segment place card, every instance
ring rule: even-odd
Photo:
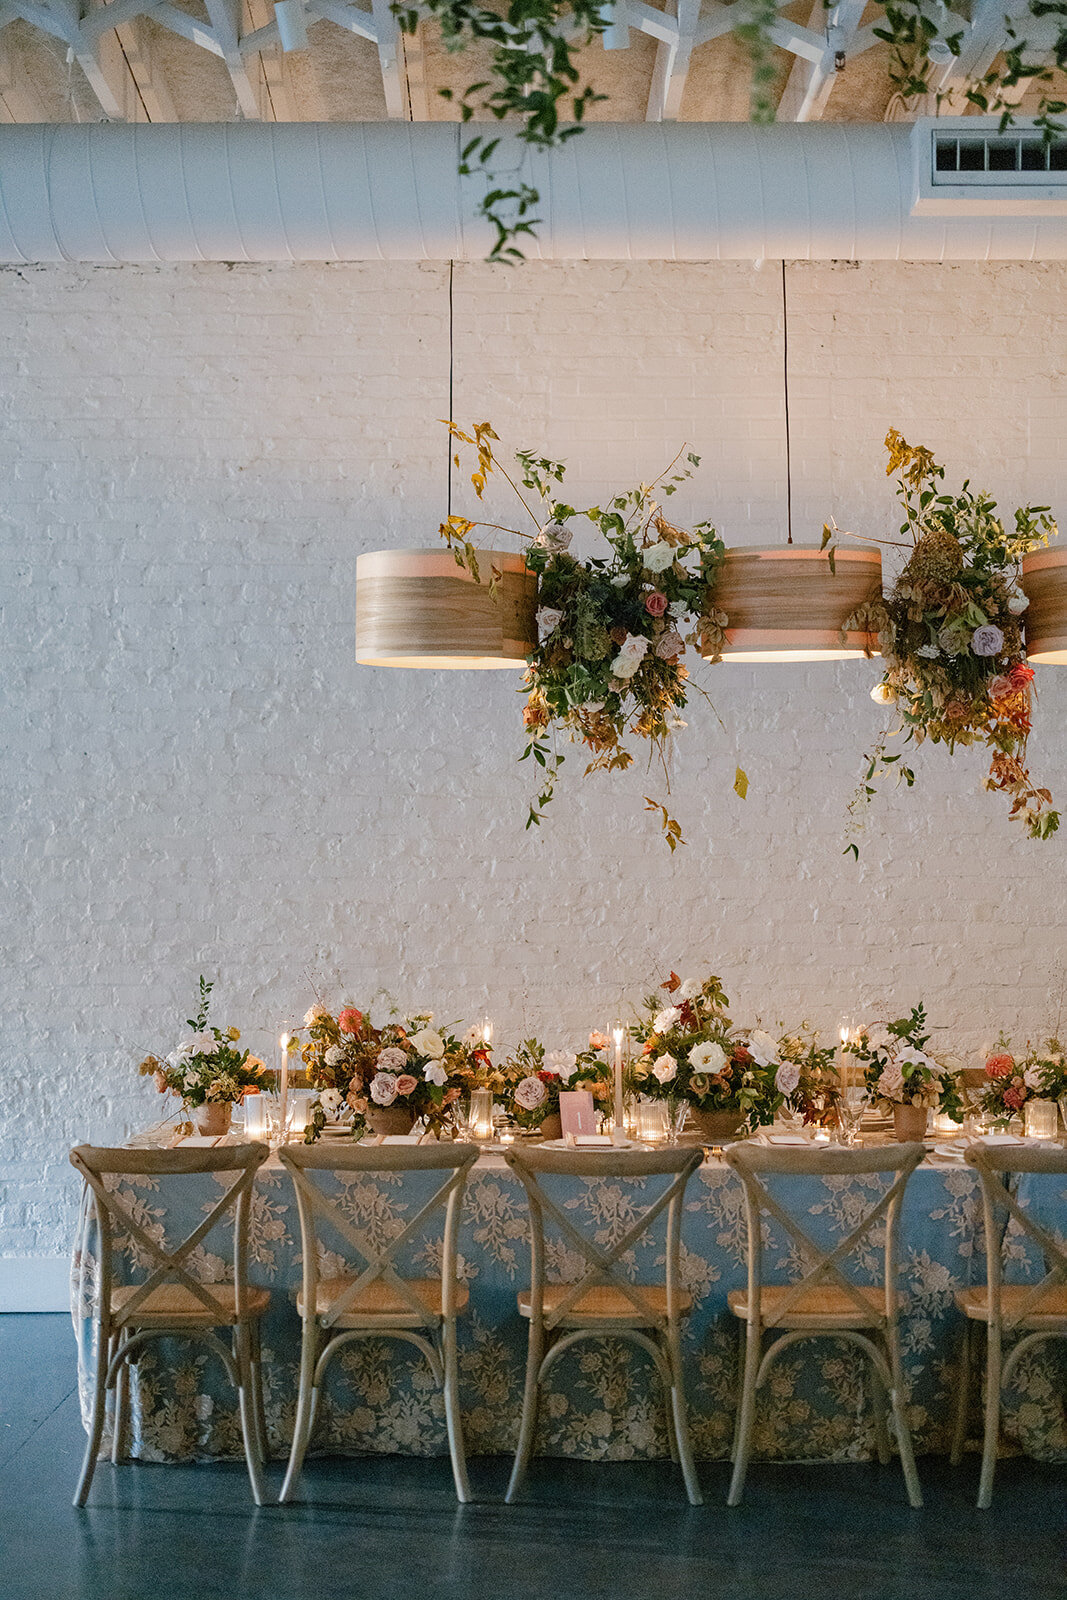
[[[596,1116],[592,1093],[588,1090],[577,1090],[573,1091],[561,1091],[559,1097],[561,1122],[564,1139],[573,1134],[576,1140],[582,1136],[596,1135]]]

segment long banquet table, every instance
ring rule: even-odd
[[[953,1304],[953,1290],[985,1278],[978,1176],[958,1162],[928,1159],[914,1174],[905,1197],[900,1238],[903,1355],[916,1451],[946,1452],[951,1426],[960,1320]],[[528,1281],[525,1192],[497,1153],[485,1153],[471,1172],[460,1233],[461,1271],[471,1296],[460,1334],[462,1403],[468,1451],[500,1454],[514,1450],[521,1403],[526,1327],[516,1310],[516,1291]],[[682,1272],[695,1301],[684,1336],[694,1449],[703,1459],[729,1456],[737,1392],[738,1325],[727,1309],[727,1294],[745,1283],[745,1220],[741,1184],[723,1161],[707,1160],[689,1183],[682,1232]],[[538,1453],[598,1459],[667,1456],[663,1404],[646,1356],[628,1344],[607,1339],[581,1345],[554,1366],[541,1410]],[[442,1455],[447,1447],[441,1398],[421,1358],[404,1344],[371,1338],[346,1347],[331,1367],[312,1452]],[[846,1343],[820,1339],[793,1349],[778,1362],[759,1401],[755,1454],[781,1460],[860,1460],[875,1454],[863,1358]],[[149,1347],[132,1373],[132,1455],[146,1461],[234,1458],[242,1451],[235,1399],[217,1360],[194,1343],[167,1340]],[[257,1174],[251,1225],[251,1279],[272,1291],[263,1327],[263,1373],[271,1453],[286,1452],[294,1421],[300,1334],[294,1301],[301,1270],[296,1205],[288,1177],[274,1156]],[[1067,1341],[1055,1341],[1021,1362],[1016,1387],[1005,1395],[1004,1436],[1041,1459],[1067,1459]],[[176,1245],[220,1194],[216,1177],[177,1181],[138,1175],[121,1178],[118,1194],[147,1231]],[[347,1216],[371,1237],[390,1238],[419,1207],[413,1180],[338,1174],[333,1176]],[[881,1179],[825,1176],[790,1180],[812,1236],[837,1243]],[[633,1218],[631,1193],[613,1180],[569,1180],[565,1204],[609,1240]],[[83,1416],[88,1416],[94,1240],[84,1209],[71,1279]],[[1059,1234],[1067,1233],[1067,1181],[1029,1178],[1032,1201]],[[193,1268],[205,1281],[221,1281],[233,1272],[222,1233],[198,1247]],[[764,1264],[784,1282],[796,1277],[799,1263],[779,1228],[767,1232]],[[1008,1230],[1004,1243],[1007,1272],[1034,1282],[1039,1266]],[[654,1236],[636,1248],[629,1265],[635,1281],[661,1276]],[[549,1253],[549,1278],[573,1282],[580,1263],[560,1242]],[[879,1282],[881,1253],[854,1256],[849,1267],[859,1282]],[[130,1282],[138,1279],[137,1246],[119,1238],[116,1259]],[[434,1272],[432,1238],[401,1267],[418,1276]],[[324,1254],[320,1267],[331,1276],[348,1266],[341,1249]]]

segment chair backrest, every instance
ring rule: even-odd
[[[926,1153],[920,1142],[882,1146],[872,1149],[825,1146],[799,1148],[742,1142],[726,1147],[724,1158],[738,1174],[744,1186],[748,1234],[748,1316],[771,1327],[782,1321],[811,1289],[833,1283],[869,1318],[871,1307],[842,1269],[857,1248],[875,1246],[884,1250],[885,1317],[892,1315],[895,1304],[897,1227],[903,1192],[911,1175]],[[862,1177],[882,1174],[888,1181],[882,1192],[849,1216],[850,1227],[844,1237],[831,1249],[817,1242],[767,1186],[765,1178],[776,1176]],[[788,1292],[776,1300],[773,1315],[763,1316],[762,1299],[763,1216],[773,1218],[790,1238],[806,1268],[804,1276],[788,1286]],[[884,1245],[875,1239],[884,1219]]]
[[[1020,1204],[1009,1188],[1010,1177],[1023,1174],[1067,1175],[1067,1151],[1061,1147],[989,1145],[978,1142],[967,1147],[965,1161],[978,1172],[982,1186],[989,1305],[994,1315],[1009,1329],[1042,1310],[1041,1303],[1053,1289],[1067,1282],[1067,1247],[1038,1222],[1027,1208]],[[1002,1314],[1002,1239],[998,1224],[998,1213],[1004,1214],[1037,1249],[1045,1267],[1045,1277],[1030,1287],[1030,1293],[1016,1302],[1008,1318]]]
[[[463,1195],[469,1171],[481,1152],[477,1145],[438,1143],[414,1146],[295,1145],[282,1147],[278,1154],[293,1180],[301,1223],[305,1315],[313,1315],[317,1300],[319,1231],[316,1218],[320,1218],[352,1247],[363,1265],[320,1320],[325,1328],[333,1325],[369,1285],[381,1279],[421,1321],[428,1325],[435,1319],[395,1267],[399,1252],[422,1233],[437,1212],[446,1210],[441,1261],[442,1311],[446,1319],[455,1313],[456,1247]],[[384,1243],[370,1237],[366,1230],[359,1228],[325,1192],[315,1173],[357,1173],[372,1177],[416,1172],[445,1174],[443,1180],[412,1218]]]
[[[630,1281],[622,1259],[667,1209],[665,1276],[668,1318],[676,1317],[680,1308],[680,1232],[682,1201],[686,1185],[704,1157],[700,1147],[641,1151],[572,1151],[532,1147],[524,1150],[508,1149],[504,1159],[527,1188],[531,1223],[531,1307],[533,1316],[551,1330],[592,1287],[610,1286],[623,1293],[641,1318],[663,1316],[651,1304],[641,1286]],[[617,1179],[632,1185],[658,1175],[670,1179],[644,1209],[609,1242],[595,1239],[591,1230],[575,1224],[574,1212],[560,1207],[544,1187],[544,1178]],[[546,1215],[587,1265],[583,1277],[567,1286],[565,1293],[547,1314],[544,1308]]]
[[[117,1236],[129,1235],[148,1268],[148,1275],[121,1307],[123,1321],[136,1321],[136,1313],[154,1290],[165,1284],[181,1284],[212,1316],[244,1313],[247,1290],[247,1256],[251,1190],[258,1170],[271,1153],[265,1144],[253,1143],[200,1148],[158,1150],[79,1146],[71,1150],[68,1158],[90,1189],[100,1238],[99,1315],[110,1317],[113,1264],[112,1255]],[[195,1228],[174,1249],[159,1241],[144,1227],[108,1180],[139,1175],[191,1179],[207,1174],[235,1174],[234,1180]],[[225,1301],[191,1273],[187,1263],[194,1250],[232,1210],[234,1214],[234,1264],[235,1304]]]

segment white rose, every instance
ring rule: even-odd
[[[337,1118],[345,1103],[344,1095],[336,1088],[328,1088],[321,1092],[319,1098],[326,1115],[331,1118]]]
[[[563,523],[556,521],[551,521],[538,533],[535,544],[552,552],[565,551],[569,546],[572,539],[572,531]]]
[[[337,1065],[344,1060],[344,1050],[340,1045],[334,1044],[327,1049],[324,1058],[325,1064],[332,1067]]]
[[[544,607],[538,610],[536,614],[540,638],[545,639],[554,632],[563,619],[563,613],[556,609]]]
[[[779,1066],[776,1074],[775,1081],[777,1091],[786,1096],[793,1094],[799,1085],[801,1075],[799,1066],[792,1062],[785,1062]]]
[[[673,1081],[677,1072],[677,1059],[665,1052],[654,1062],[652,1070],[654,1075],[661,1085],[665,1085]]]
[[[778,1047],[777,1042],[766,1030],[754,1029],[749,1034],[747,1048],[758,1066],[767,1067],[773,1064],[776,1060]]]
[[[674,562],[675,555],[674,548],[665,541],[660,541],[646,549],[643,554],[643,562],[645,569],[653,573],[661,573]]]
[[[323,1006],[316,1004],[309,1008],[305,1015],[303,1025],[306,1029],[311,1027],[323,1019],[329,1017],[329,1012]]]
[[[429,1028],[423,1028],[411,1036],[410,1043],[419,1054],[438,1060],[445,1054],[445,1048],[443,1041],[438,1033]]]
[[[695,1046],[689,1053],[690,1066],[694,1071],[702,1073],[718,1073],[724,1068],[727,1062],[726,1054],[721,1045],[712,1040]]]
[[[665,1033],[671,1029],[679,1019],[681,1014],[680,1009],[674,1006],[668,1006],[659,1012],[653,1020],[653,1031],[657,1034]]]
[[[423,1076],[426,1081],[439,1087],[444,1087],[447,1083],[447,1073],[439,1062],[429,1062],[424,1068]]]
[[[576,1056],[573,1052],[561,1051],[554,1051],[549,1053],[546,1062],[546,1070],[561,1078],[569,1078],[573,1073],[576,1066]]]
[[[627,680],[635,674],[648,650],[650,641],[639,635],[628,634],[616,657],[611,664],[611,671],[620,679]]]
[[[1044,1070],[1037,1066],[1030,1066],[1024,1070],[1023,1077],[1024,1083],[1030,1090],[1041,1090],[1044,1080]]]
[[[1011,615],[1018,616],[1022,614],[1028,607],[1030,602],[1027,596],[1020,591],[1014,591],[1008,599],[1008,609]]]
[[[887,1100],[899,1100],[903,1094],[904,1082],[900,1065],[895,1061],[889,1063],[880,1073],[876,1086],[876,1092]]]
[[[547,1092],[544,1084],[537,1076],[531,1075],[521,1080],[517,1085],[514,1092],[514,1099],[521,1108],[528,1111],[533,1111],[544,1102],[547,1097]]]
[[[701,992],[701,983],[697,980],[690,978],[684,980],[676,992],[678,1000],[685,1002],[693,999]]]
[[[391,1046],[382,1050],[378,1056],[375,1064],[377,1071],[395,1074],[406,1072],[408,1065],[408,1057],[403,1050],[395,1046]]]
[[[370,1095],[375,1104],[384,1107],[390,1106],[397,1097],[397,1078],[390,1072],[377,1072],[371,1081],[370,1088]]]

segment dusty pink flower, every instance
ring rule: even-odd
[[[408,1096],[417,1086],[418,1081],[416,1077],[408,1073],[404,1073],[399,1076],[396,1081],[396,1092],[398,1096]]]
[[[363,1017],[360,1011],[350,1006],[341,1011],[338,1020],[339,1031],[348,1034],[357,1034],[361,1028]]]
[[[1006,1090],[1003,1097],[1005,1105],[1015,1110],[1021,1109],[1027,1097],[1025,1088],[1013,1086]]]
[[[985,1063],[985,1072],[988,1077],[995,1078],[1011,1075],[1015,1067],[1014,1057],[1007,1053],[998,1053],[990,1056]]]
[[[660,617],[664,615],[668,604],[667,598],[661,591],[652,591],[645,597],[645,609],[652,617]]]
[[[654,646],[656,656],[660,659],[668,660],[683,653],[685,647],[683,637],[672,628],[660,635]]]
[[[609,1042],[607,1037],[601,1032],[594,1030],[589,1037],[589,1048],[595,1051],[607,1049]]]
[[[394,1074],[402,1072],[408,1065],[408,1058],[406,1053],[395,1045],[382,1050],[377,1058],[376,1065],[377,1071]]]

